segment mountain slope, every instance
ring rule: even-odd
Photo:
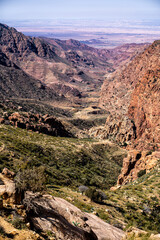
[[[45,84],[41,83],[41,81],[36,80],[28,75],[7,58],[5,54],[1,53],[0,54],[0,98],[4,99],[9,98],[27,98],[41,100],[47,100],[51,101],[58,100],[59,98],[57,94],[52,90],[48,88]]]
[[[125,67],[121,70],[119,70],[110,75],[105,81],[103,85],[101,95],[100,106],[104,107],[113,117],[115,126],[108,128],[108,122],[106,122],[106,131],[110,131],[111,136],[115,130],[114,137],[115,139],[118,135],[116,133],[121,133],[121,140],[119,137],[117,141],[125,142],[126,140],[123,136],[123,131],[122,126],[125,118],[129,121],[126,127],[125,131],[131,133],[128,139],[127,138],[128,144],[131,140],[136,141],[133,139],[142,139],[142,143],[141,148],[145,147],[144,140],[151,141],[153,143],[152,148],[154,149],[157,145],[159,141],[159,127],[160,123],[159,116],[160,107],[159,102],[160,95],[159,86],[160,46],[160,41],[155,41],[152,45],[147,48],[144,52],[140,54],[136,57]],[[118,129],[115,131],[116,127]]]
[[[70,40],[63,41],[55,39],[39,38],[34,38],[28,37],[19,32],[14,29],[0,23],[0,49],[9,59],[31,76],[43,82],[49,87],[60,91],[60,95],[64,95],[68,97],[72,96],[78,98],[82,96],[86,97],[87,96],[92,97],[91,92],[95,92],[95,97],[99,96],[99,91],[106,73],[111,72],[121,64],[130,61],[130,58],[136,55],[138,51],[142,51],[146,45],[131,45],[124,47],[123,45],[122,49],[108,50],[101,50],[90,47],[75,40],[70,39]]]

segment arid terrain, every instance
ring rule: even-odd
[[[117,240],[160,239],[160,208],[159,204],[160,198],[159,186],[160,132],[160,41],[156,40],[152,44],[146,43],[130,43],[109,49],[91,47],[75,39],[62,40],[45,36],[37,37],[29,37],[9,26],[0,23],[0,171],[0,235],[0,239],[48,239]]]

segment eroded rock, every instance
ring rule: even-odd
[[[143,170],[147,173],[156,166],[157,163],[160,157],[160,152],[154,152],[152,153],[148,151],[130,150],[132,151],[129,151],[128,155],[123,161],[123,165],[121,173],[118,178],[118,180],[117,184],[119,185],[123,185],[135,180],[138,178],[138,173]]]
[[[50,231],[54,233],[57,238],[66,239],[81,240],[79,239],[86,240],[95,240],[93,239],[102,240],[120,240],[125,233],[121,230],[116,228],[106,223],[99,218],[92,214],[84,213],[79,209],[68,202],[66,200],[48,195],[33,194],[32,192],[26,192],[25,198],[24,200],[24,204],[27,209],[29,219],[32,224],[32,226],[38,230],[45,231]]]

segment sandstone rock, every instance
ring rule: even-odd
[[[89,218],[88,219],[86,222],[91,228],[98,238],[98,240],[121,240],[124,234],[125,233],[121,230],[105,222],[99,218],[95,215],[93,214],[85,213],[85,217]]]
[[[104,127],[99,127],[91,129],[90,128],[89,134],[94,137],[97,138],[104,139],[108,139],[119,144],[123,146],[125,146],[128,144],[130,144],[131,140],[134,140],[135,138],[135,128],[133,123],[129,118],[125,116],[123,117],[115,115],[109,115],[107,119]]]
[[[39,114],[34,114],[23,112],[19,112],[7,113],[6,111],[4,115],[3,113],[3,121],[1,121],[5,124],[10,124],[16,127],[29,130],[54,136],[69,137],[73,137],[73,136],[70,132],[66,130],[63,124],[57,119],[55,117],[46,115],[47,116],[42,116]]]
[[[100,106],[106,109],[111,116],[113,120],[111,124],[106,121],[106,125],[103,131],[104,138],[111,138],[115,141],[120,141],[124,139],[123,134],[125,134],[126,140],[130,142],[132,148],[143,150],[147,149],[156,150],[160,150],[160,117],[160,75],[159,70],[160,60],[159,56],[160,52],[160,41],[156,41],[143,52],[137,56],[126,66],[109,75],[104,82],[101,92]],[[104,132],[106,127],[106,133]]]
[[[135,180],[138,178],[138,173],[142,170],[146,170],[146,174],[147,173],[156,166],[157,163],[159,159],[159,152],[155,152],[151,153],[148,151],[130,150],[132,151],[129,151],[128,155],[123,161],[123,166],[121,172],[121,174],[119,175],[117,184],[119,185],[123,185]]]
[[[44,231],[48,230],[53,232],[58,238],[67,239],[71,239],[75,240],[86,239],[92,240],[97,239],[101,240],[104,239],[120,240],[125,233],[121,230],[116,228],[104,222],[99,218],[92,214],[84,213],[79,209],[63,199],[55,197],[55,198],[49,195],[43,195],[34,194],[30,192],[26,192],[24,203],[28,211],[28,217],[35,228]]]
[[[136,142],[132,143],[135,144],[136,148],[143,149],[160,150],[159,144],[160,142],[160,73],[158,69],[157,71],[157,66],[153,66],[155,67],[152,70],[148,70],[146,73],[136,86],[132,94],[131,99],[130,105],[128,111],[129,118],[134,122],[136,129]]]
[[[79,209],[74,206],[63,199],[58,198],[54,198],[49,195],[45,195],[41,196],[30,192],[26,192],[24,203],[27,208],[28,212],[28,217],[32,224],[37,229],[45,231],[51,231],[55,234],[57,238],[78,240],[79,239],[85,239],[83,240],[92,239],[97,239],[96,235],[95,235],[91,229],[81,218],[83,215]]]
[[[14,173],[10,171],[6,168],[0,173],[0,179],[3,185],[0,185],[0,196],[2,196],[4,202],[6,203],[15,204],[19,204],[21,201],[21,193],[18,193],[16,187],[15,183],[13,179]]]
[[[2,171],[2,173],[5,177],[13,179],[13,178],[15,175],[15,173],[6,168],[5,167]]]

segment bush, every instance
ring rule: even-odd
[[[19,171],[15,178],[16,187],[18,190],[19,191],[26,191],[41,192],[44,190],[45,190],[46,177],[45,176],[45,168],[43,167],[34,167],[31,169],[26,169]]]
[[[85,193],[87,197],[88,197],[92,200],[90,201],[99,202],[99,203],[102,202],[104,200],[108,199],[107,198],[106,194],[101,191],[99,191],[92,187],[93,188],[89,188],[88,191],[87,189]]]
[[[16,217],[12,222],[12,224],[15,228],[19,229],[23,229],[27,227],[26,226],[25,224],[20,218]]]
[[[140,177],[146,174],[146,169],[142,170],[141,169],[138,173],[138,177]]]

